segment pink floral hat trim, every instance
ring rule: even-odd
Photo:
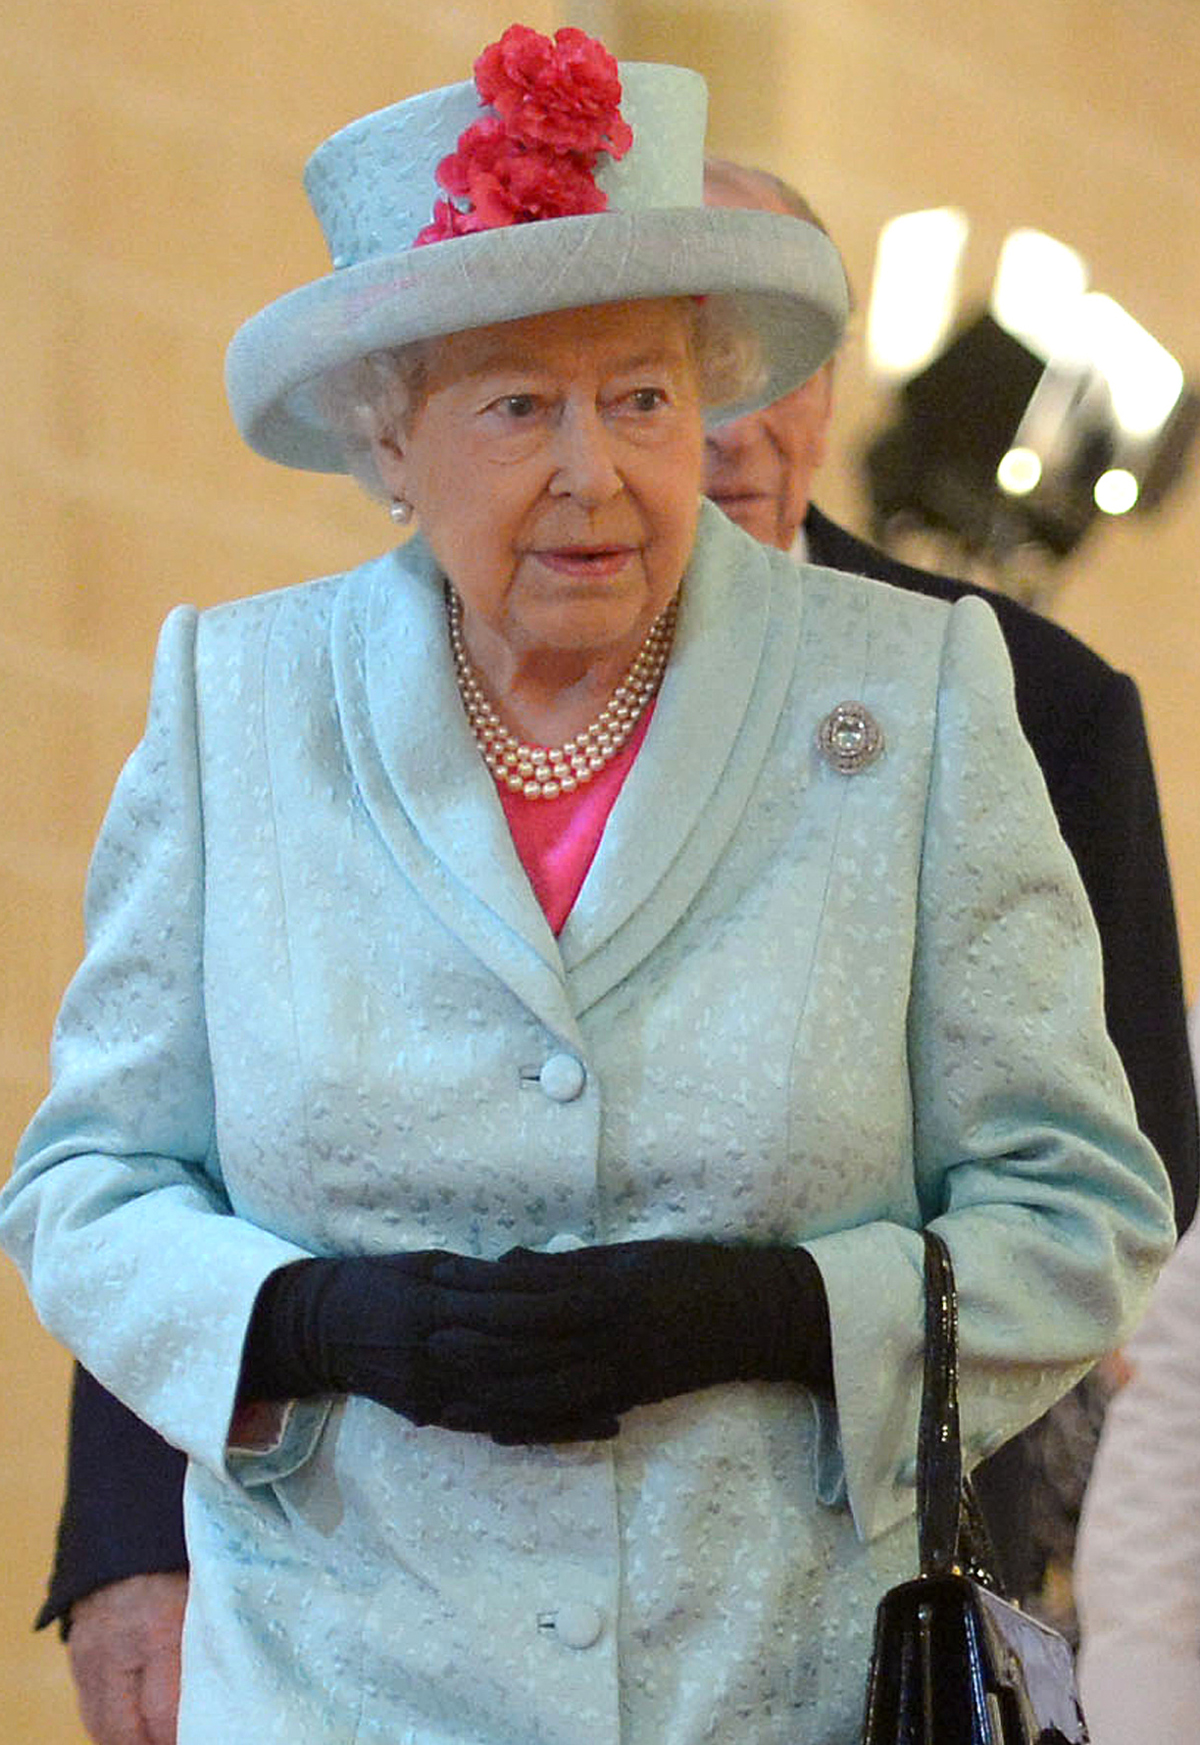
[[[599,41],[572,27],[558,28],[553,40],[526,26],[515,23],[475,61],[474,78],[480,100],[496,112],[471,124],[460,136],[455,150],[438,164],[437,182],[451,198],[437,200],[433,221],[417,235],[414,247],[501,226],[603,211],[609,199],[594,177],[601,151],[619,161],[633,144],[633,132],[620,113],[621,85],[617,62]]]

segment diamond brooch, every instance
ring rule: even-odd
[[[822,756],[837,772],[848,775],[858,773],[876,760],[884,750],[884,737],[881,729],[870,711],[859,702],[847,701],[837,705],[821,722],[817,731],[817,745]]]

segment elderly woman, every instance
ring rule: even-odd
[[[185,1510],[193,1575],[185,1633],[180,1740],[659,1745],[836,1745],[856,1738],[875,1599],[912,1570],[922,1225],[936,1219],[960,1275],[964,1431],[976,1456],[1037,1414],[1128,1329],[1172,1237],[1166,1178],[1136,1126],[1101,1014],[1097,947],[1078,883],[1017,724],[999,631],[978,600],[943,605],[790,563],[700,504],[704,419],[761,405],[812,373],[837,340],[845,283],[828,239],[793,217],[701,206],[703,84],[679,69],[617,65],[581,33],[511,30],[479,58],[475,84],[423,95],[354,124],[315,153],[307,177],[336,271],[264,310],[233,343],[230,398],[250,443],[285,464],[357,470],[420,534],[355,572],[166,622],[145,738],[121,778],[89,880],[89,950],[60,1015],[54,1089],[25,1137],[2,1229],[44,1319],[114,1391],[191,1456]]]

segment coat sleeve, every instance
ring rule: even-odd
[[[1085,1500],[1078,1535],[1074,1586],[1081,1624],[1080,1689],[1095,1745],[1122,1745],[1137,1740],[1185,1741],[1200,1737],[1200,1338],[1200,1226],[1192,1227],[1168,1262],[1145,1320],[1128,1349],[1133,1375],[1110,1405]]]
[[[66,1490],[58,1528],[54,1561],[45,1601],[35,1623],[40,1629],[58,1620],[65,1634],[72,1605],[95,1590],[130,1577],[151,1573],[184,1571],[189,1567],[181,1513],[185,1457],[164,1441],[81,1368],[76,1365],[71,1400]]]
[[[1152,760],[1138,687],[1059,625],[1004,595],[991,596],[1014,667],[1018,713],[1043,773],[1063,836],[1077,863],[1099,930],[1104,962],[1108,1026],[1130,1083],[1140,1125],[1160,1153],[1172,1185],[1177,1231],[1187,1229],[1195,1213],[1200,1175],[1200,1130],[1184,1026],[1184,991],[1172,889]],[[852,536],[811,506],[806,523],[814,560],[844,570],[878,577],[909,591],[949,601],[979,591],[955,579],[914,569]]]
[[[173,1444],[217,1471],[228,1471],[225,1447],[248,1316],[263,1278],[303,1252],[232,1213],[222,1183],[215,1139],[214,1098],[205,1019],[203,945],[204,865],[195,670],[196,612],[181,607],[167,619],[160,640],[146,733],[119,779],[88,874],[86,956],[64,999],[54,1037],[52,1088],[21,1143],[13,1176],[0,1200],[0,1239],[23,1273],[39,1316],[100,1381]]]
[[[1078,875],[1059,834],[1035,760],[1017,725],[1008,661],[994,616],[982,602],[966,598],[950,610],[943,650],[915,920],[908,1048],[916,1187],[923,1216],[941,1229],[952,1250],[959,1291],[962,1424],[966,1457],[972,1465],[1040,1413],[1132,1328],[1172,1240],[1169,1188],[1160,1161],[1137,1129],[1127,1085],[1105,1027],[1098,941]],[[921,1244],[918,1232],[878,1220],[806,1243],[821,1269],[830,1306],[839,1430],[849,1499],[860,1533],[872,1538],[912,1511],[922,1326]]]

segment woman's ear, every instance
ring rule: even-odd
[[[376,470],[385,493],[390,497],[402,499],[407,496],[406,487],[408,469],[406,462],[405,446],[399,432],[392,430],[379,430],[370,439],[370,447]]]

